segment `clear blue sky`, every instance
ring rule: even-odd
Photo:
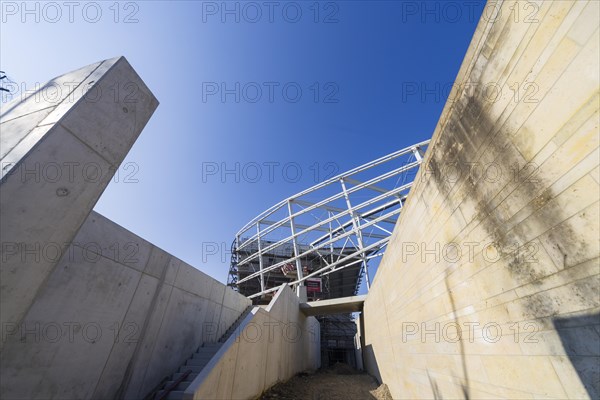
[[[124,54],[161,103],[124,162],[137,165],[120,171],[122,179],[132,172],[137,183],[111,182],[95,208],[98,212],[223,282],[227,277],[229,254],[203,255],[203,247],[212,251],[214,242],[228,248],[237,230],[264,209],[328,176],[333,164],[340,172],[414,143],[430,138],[477,24],[485,2],[382,1],[294,2],[203,2],[197,1],[79,2],[73,7],[57,1],[58,7],[32,2],[27,4],[28,13],[19,2],[3,1],[0,31],[0,67],[16,81],[31,85],[94,62]],[[235,170],[239,162],[239,182],[234,173],[207,175],[207,168]],[[255,179],[256,163],[261,166],[262,177]],[[221,98],[222,83],[230,93]],[[235,85],[239,83],[239,102],[236,102]],[[295,177],[299,165],[302,176]]]

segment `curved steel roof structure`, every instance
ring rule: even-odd
[[[313,277],[324,277],[351,267],[361,269],[353,293],[357,292],[363,274],[368,288],[370,284],[369,265],[382,256],[427,148],[428,140],[389,154],[324,181],[276,204],[249,222],[237,233],[232,246],[232,254],[228,285],[235,287],[254,281],[255,292],[248,295],[252,298],[273,292],[280,286],[269,287],[269,274],[277,270],[295,275],[288,285],[303,285],[306,280]],[[320,258],[318,267],[308,271],[304,260]]]

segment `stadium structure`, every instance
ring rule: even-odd
[[[268,304],[281,284],[289,284],[306,302],[353,296],[369,289],[373,272],[384,252],[429,142],[424,141],[382,157],[326,180],[278,203],[256,217],[239,230],[232,245],[228,285],[253,300],[254,305]],[[323,365],[341,362],[356,365],[354,341],[357,329],[351,314],[318,316],[321,327],[321,356]]]

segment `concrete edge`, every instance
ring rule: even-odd
[[[194,380],[189,385],[184,392],[183,397],[184,400],[193,400],[195,392],[199,389],[215,367],[236,342],[239,340],[241,333],[252,321],[261,308],[258,306],[254,306],[251,311],[242,321],[231,336],[227,339]]]
[[[287,285],[286,283],[285,283],[280,286],[275,295],[269,303],[265,309],[266,312],[270,312],[283,292]]]
[[[280,286],[275,295],[265,309],[259,306],[254,306],[251,311],[242,321],[231,336],[226,340],[216,353],[209,361],[199,374],[185,390],[183,396],[183,400],[193,400],[195,392],[200,388],[209,375],[235,343],[240,340],[241,333],[253,320],[258,313],[262,310],[262,312],[269,313],[287,286],[285,283]]]
[[[59,126],[61,121],[65,118],[81,103],[85,96],[82,96],[76,100],[65,114],[44,133],[23,155],[19,160],[14,163],[8,169],[1,171],[0,183],[4,183],[10,176],[12,170],[14,170],[21,165],[24,159],[43,143],[46,138]],[[87,75],[85,76],[73,91],[68,94],[70,95],[78,88],[93,74],[103,65],[108,63],[112,63],[106,71],[94,84],[94,86],[98,85],[123,57],[124,56],[120,56],[90,64],[89,65],[97,64],[95,68]],[[54,77],[50,79],[41,86],[44,87],[58,78],[86,67],[85,65],[84,67],[70,71],[65,74]],[[66,98],[60,101],[53,106],[54,110],[62,104]],[[16,147],[12,149],[3,157],[3,161]],[[26,100],[16,101],[15,105],[24,101]],[[40,128],[39,124],[32,129]],[[3,121],[5,122],[9,122],[13,120]]]

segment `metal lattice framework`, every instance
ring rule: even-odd
[[[232,246],[232,254],[228,282],[229,286],[238,287],[258,279],[257,291],[248,297],[252,298],[276,291],[278,287],[268,287],[269,274],[283,268],[294,269],[295,277],[287,283],[292,286],[303,285],[306,280],[313,277],[324,277],[352,266],[360,265],[360,275],[356,284],[355,293],[363,275],[368,289],[370,285],[369,266],[382,256],[422,160],[429,141],[424,141],[375,160],[324,181],[276,204],[245,225],[237,234]],[[308,272],[303,264],[304,260],[319,258],[321,267]]]

